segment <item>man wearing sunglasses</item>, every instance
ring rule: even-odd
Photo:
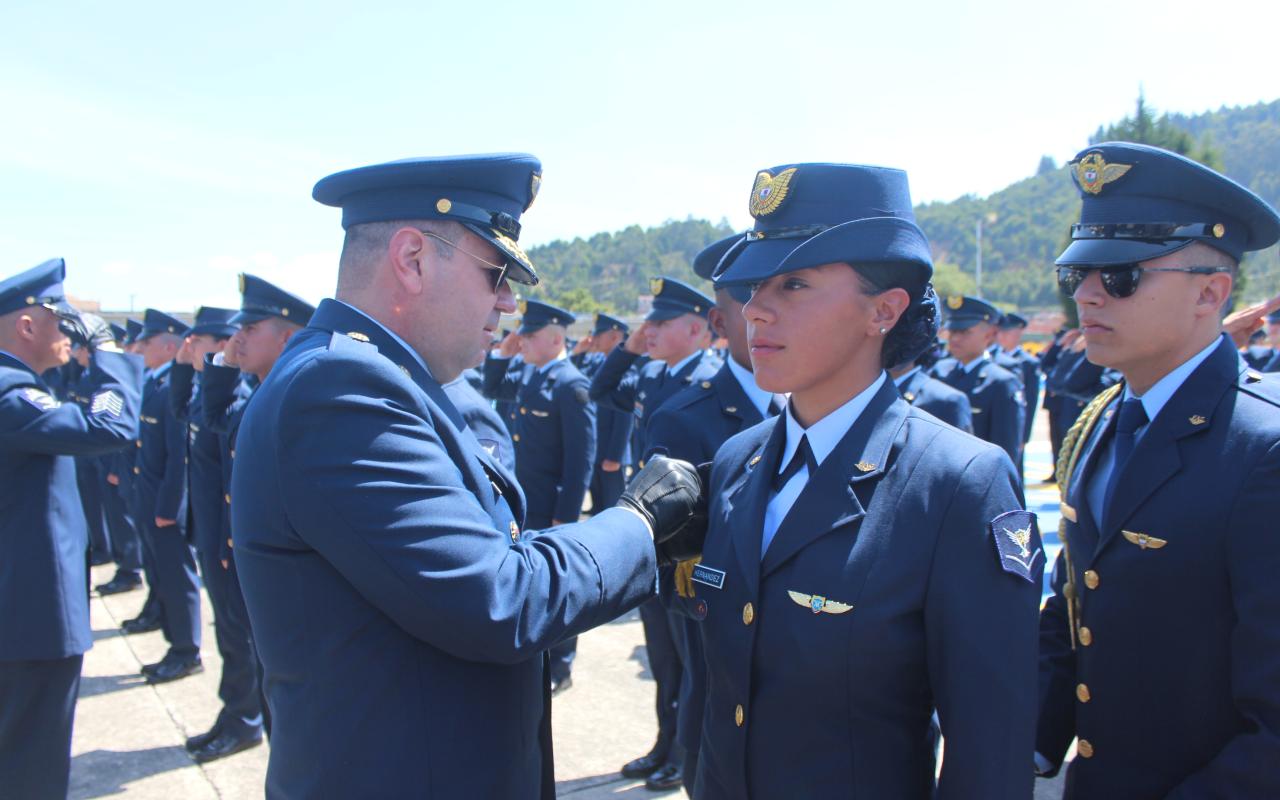
[[[1280,611],[1280,593],[1274,588],[1280,557],[1274,521],[1280,514],[1280,385],[1244,365],[1231,339],[1222,334],[1221,320],[1243,253],[1268,247],[1280,239],[1280,215],[1246,188],[1182,156],[1142,145],[1106,143],[1082,151],[1070,167],[1084,204],[1070,244],[1057,261],[1059,286],[1076,302],[1089,361],[1120,371],[1124,380],[1088,406],[1067,438],[1058,464],[1064,546],[1054,571],[1054,591],[1041,616],[1041,701],[1036,766],[1041,775],[1057,772],[1074,738],[1077,753],[1066,778],[1067,798],[1280,797]]]
[[[532,285],[539,278],[518,243],[520,216],[532,202],[542,177],[539,161],[523,153],[405,160],[349,170],[321,179],[312,193],[319,202],[341,208],[345,235],[335,299],[326,299],[290,341],[248,404],[241,424],[231,491],[234,550],[273,719],[266,793],[269,798],[352,797],[476,798],[554,797],[547,651],[558,642],[615,618],[656,594],[658,560],[673,535],[705,533],[700,480],[692,465],[659,457],[635,478],[617,505],[582,522],[538,531],[525,530],[525,497],[512,473],[484,450],[442,387],[481,361],[502,314],[516,310],[508,279]]]

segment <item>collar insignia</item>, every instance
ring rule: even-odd
[[[947,297],[947,305],[950,310],[958,310],[963,306],[964,300],[963,296],[955,295]]]
[[[354,340],[366,343],[370,342],[368,335],[358,331],[351,331],[347,333],[348,337]]]
[[[1198,415],[1193,415],[1189,418],[1189,422],[1193,425],[1197,426],[1205,424],[1207,421],[1205,417],[1197,414]]]
[[[831,600],[822,596],[807,594],[788,589],[788,596],[797,604],[810,609],[814,615],[822,613],[835,614],[844,614],[851,610],[854,606],[842,602]]]
[[[909,403],[914,403],[915,398],[915,394],[909,391],[904,393],[903,398]]]
[[[1127,530],[1122,530],[1122,535],[1126,540],[1144,550],[1149,549],[1158,549],[1162,548],[1167,544],[1167,540],[1141,533],[1132,532]]]
[[[860,461],[854,466],[860,471],[866,473],[875,470],[877,466],[876,464],[864,461]]]
[[[1082,190],[1089,194],[1098,195],[1104,186],[1120,178],[1131,169],[1133,165],[1119,164],[1109,164],[1105,161],[1100,153],[1094,152],[1088,154],[1075,165],[1075,175]]]
[[[765,171],[758,173],[753,187],[749,205],[750,214],[757,218],[769,215],[775,212],[786,198],[789,192],[789,184],[798,169],[794,167],[779,173],[776,177]]]

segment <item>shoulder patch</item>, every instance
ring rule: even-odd
[[[58,408],[61,404],[57,399],[45,392],[37,388],[29,387],[21,390],[19,394],[23,399],[43,412]]]
[[[1026,511],[1010,511],[996,517],[989,525],[1002,570],[1038,585],[1043,574],[1044,558],[1036,514]]]

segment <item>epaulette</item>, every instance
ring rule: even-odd
[[[366,347],[375,347],[371,342],[367,335],[358,331],[353,331],[344,333],[335,331],[331,336],[328,348],[331,351],[336,351],[356,349],[360,349]]]
[[[1235,385],[1238,391],[1268,403],[1275,406],[1280,406],[1280,376],[1274,375],[1269,376],[1254,369],[1248,369],[1243,372]]]

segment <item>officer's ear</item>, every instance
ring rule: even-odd
[[[710,309],[708,317],[709,326],[716,338],[727,337],[725,318],[723,310],[718,306]]]
[[[421,295],[425,291],[427,284],[426,272],[428,268],[427,260],[434,250],[427,238],[421,231],[411,227],[402,227],[392,234],[387,246],[387,257],[393,274],[398,285],[407,293],[413,296]]]

